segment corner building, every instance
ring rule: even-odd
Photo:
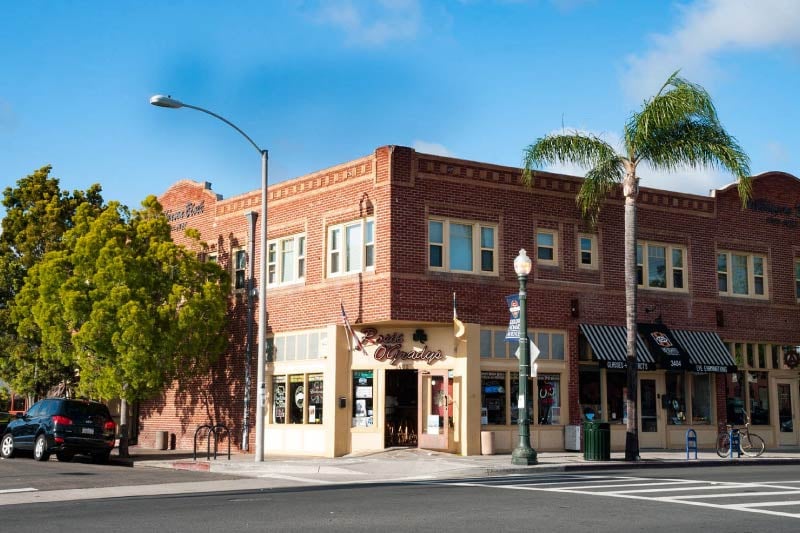
[[[265,453],[334,456],[398,446],[413,446],[470,455],[481,453],[491,431],[495,452],[510,452],[517,443],[518,344],[504,340],[510,317],[506,297],[519,291],[512,261],[523,247],[535,262],[527,283],[529,335],[540,351],[537,376],[530,381],[531,437],[536,450],[579,450],[581,422],[592,419],[610,422],[612,449],[625,449],[625,312],[623,264],[623,199],[619,188],[609,196],[595,229],[584,223],[575,202],[582,178],[539,172],[532,188],[521,184],[521,169],[418,153],[407,147],[383,146],[368,156],[268,188],[268,350],[266,368]],[[719,425],[749,419],[770,447],[798,444],[800,311],[800,180],[786,173],[770,172],[753,178],[753,200],[743,209],[735,185],[701,196],[642,187],[638,201],[639,345],[640,441],[642,448],[683,448],[688,427],[696,430],[700,447],[713,447]],[[209,246],[205,256],[229,269],[234,290],[230,302],[229,348],[207,377],[178,383],[159,398],[139,405],[139,442],[151,442],[159,430],[171,432],[178,448],[191,448],[198,425],[224,423],[235,446],[243,447],[245,421],[250,450],[254,448],[257,304],[248,288],[258,280],[260,190],[223,200],[207,184],[183,180],[172,185],[160,198],[173,226],[173,238],[185,244],[184,229],[194,227]],[[245,405],[247,360],[250,364],[250,403]]]

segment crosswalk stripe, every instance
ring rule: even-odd
[[[30,487],[25,487],[27,488],[4,489],[0,489],[0,494],[14,493],[29,492],[37,491],[38,489]]]

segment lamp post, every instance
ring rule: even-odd
[[[257,389],[256,418],[255,461],[261,463],[264,459],[264,412],[266,393],[265,383],[266,339],[267,322],[266,313],[267,229],[267,192],[268,170],[268,151],[259,147],[248,135],[233,123],[221,116],[203,108],[182,102],[167,96],[155,95],[150,98],[150,104],[160,107],[175,109],[185,107],[206,113],[222,121],[230,126],[243,136],[261,155],[261,205],[259,283],[258,326]],[[249,395],[249,387],[245,394]]]
[[[528,379],[530,375],[530,360],[529,343],[527,331],[527,321],[526,304],[527,298],[526,287],[527,279],[532,267],[532,261],[527,255],[525,249],[521,249],[514,261],[514,269],[517,275],[519,282],[520,326],[519,343],[519,376],[518,409],[518,423],[519,443],[512,453],[512,465],[537,465],[537,452],[530,446],[530,428],[528,402],[529,393],[528,388]]]

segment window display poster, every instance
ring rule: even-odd
[[[372,398],[372,386],[356,386],[356,398]]]
[[[432,435],[440,435],[440,416],[436,415],[428,414],[427,420],[426,433]]]
[[[355,403],[355,413],[356,417],[367,417],[366,399],[357,399]]]

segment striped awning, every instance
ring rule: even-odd
[[[623,326],[616,326],[580,324],[580,329],[588,341],[592,349],[593,358],[600,362],[600,366],[612,369],[623,369],[627,367],[627,328]],[[639,370],[655,370],[655,359],[641,338],[637,336],[636,350],[637,354],[637,366]]]
[[[731,373],[737,370],[733,358],[716,332],[706,331],[671,330],[675,337],[689,355],[690,369],[697,372]]]

